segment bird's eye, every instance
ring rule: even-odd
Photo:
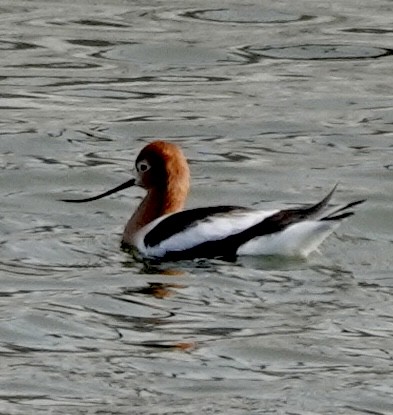
[[[150,165],[149,164],[145,159],[137,164],[137,168],[138,172],[142,172],[143,173],[149,170],[150,169]]]

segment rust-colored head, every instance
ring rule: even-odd
[[[188,192],[190,176],[188,164],[186,159],[181,149],[175,144],[163,141],[154,141],[143,148],[139,154],[135,162],[136,169],[139,179],[138,184],[146,189],[156,189],[161,191],[165,191],[171,188],[177,188],[183,192],[186,190]]]
[[[135,244],[135,236],[140,229],[157,218],[163,215],[176,212],[183,209],[189,190],[190,173],[187,161],[183,153],[179,147],[174,144],[163,141],[154,141],[143,148],[139,154],[135,162],[135,166],[138,177],[135,183],[147,190],[147,194],[126,225],[123,235],[123,243],[131,245]]]

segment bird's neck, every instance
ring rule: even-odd
[[[188,187],[184,189],[178,187],[168,186],[165,191],[156,189],[149,189],[147,194],[133,214],[127,223],[124,230],[122,242],[127,245],[135,245],[135,241],[134,238],[137,232],[152,221],[164,215],[177,212],[183,209],[188,193]]]

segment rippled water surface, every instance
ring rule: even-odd
[[[392,181],[393,177],[392,22],[393,4],[390,0],[221,2],[197,1],[36,1],[2,0],[0,4],[0,135],[1,198],[0,223],[0,412],[6,414],[358,414],[391,414],[393,410],[393,232]],[[137,189],[86,205],[67,205],[58,201],[61,197],[94,195],[129,179],[134,157],[144,144],[159,136],[180,144],[189,158],[194,181],[189,207],[220,203],[271,207],[277,199],[283,206],[318,200],[339,181],[336,203],[365,198],[369,201],[306,261],[271,258],[241,258],[235,263],[204,261],[149,266],[118,250],[122,227],[144,193]]]

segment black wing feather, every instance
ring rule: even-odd
[[[223,214],[239,210],[247,210],[247,208],[236,206],[215,206],[213,207],[206,207],[191,209],[179,212],[173,215],[169,216],[163,220],[149,232],[145,235],[144,242],[146,247],[153,247],[157,245],[174,234],[179,233],[192,226],[197,222],[218,214]]]

